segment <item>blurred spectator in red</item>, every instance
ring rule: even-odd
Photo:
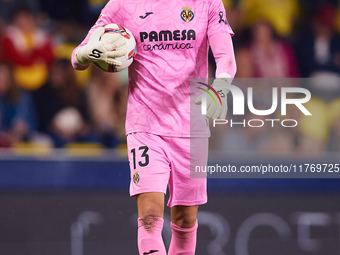
[[[78,86],[75,74],[69,60],[61,59],[55,62],[52,66],[48,83],[38,90],[34,92],[34,99],[36,105],[39,129],[41,131],[49,134],[52,138],[56,147],[62,147],[69,143],[76,142],[97,142],[97,137],[94,136],[92,132],[92,125],[88,108],[86,95],[83,89]]]
[[[2,144],[4,144],[4,138],[8,144],[11,144],[19,142],[30,139],[30,136],[36,127],[36,118],[34,106],[33,101],[30,94],[19,89],[15,84],[12,78],[12,74],[9,66],[1,62],[0,64],[0,129],[2,133]]]
[[[277,38],[270,24],[265,21],[257,21],[252,28],[252,40],[248,48],[249,59],[251,62],[251,71],[253,72],[251,77],[262,78],[286,78],[297,77],[299,76],[299,72],[296,61],[295,54],[292,48],[289,44],[282,41]]]
[[[54,59],[52,40],[48,34],[37,27],[34,17],[29,8],[22,6],[14,11],[11,25],[7,27],[1,41],[1,51],[3,59],[8,63],[13,66],[14,78],[19,87],[30,90],[34,90],[42,86],[46,82],[48,75],[48,69]]]

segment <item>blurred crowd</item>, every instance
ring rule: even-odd
[[[128,81],[126,72],[111,74],[92,68],[82,72],[74,71],[70,63],[71,52],[81,42],[90,26],[95,22],[106,0],[58,0],[2,0],[0,7],[0,147],[11,147],[24,142],[48,144],[53,147],[61,148],[73,143],[96,143],[108,148],[114,148],[125,143],[124,127]],[[295,128],[270,127],[252,128],[226,128],[219,135],[219,139],[212,139],[212,148],[235,148],[232,144],[238,144],[238,150],[252,150],[267,153],[303,152],[314,153],[340,150],[340,13],[338,0],[223,0],[227,11],[228,20],[236,35],[233,39],[238,70],[236,78],[242,79],[255,78],[306,78],[306,82],[299,81],[296,86],[306,87],[312,94],[312,99],[304,106],[312,112],[312,117],[305,115],[293,108],[288,111],[288,118],[298,119],[299,125]],[[271,102],[271,85],[264,86],[260,84],[254,87],[257,108],[269,109]],[[210,72],[212,78],[214,71],[214,59],[210,56]],[[248,113],[244,119],[259,119],[259,116],[252,116]]]
[[[0,31],[1,35],[0,64],[0,147],[11,147],[23,143],[44,143],[52,147],[61,148],[73,143],[96,143],[108,148],[112,148],[125,143],[124,126],[128,80],[126,72],[113,74],[100,71],[94,67],[84,72],[78,72],[72,69],[70,58],[72,51],[85,36],[90,26],[96,19],[105,1],[47,1],[25,0],[5,0],[0,2]]]
[[[227,11],[228,20],[236,35],[234,39],[235,53],[238,69],[234,83],[240,87],[246,92],[247,87],[253,87],[253,103],[255,108],[261,110],[270,109],[272,104],[272,88],[277,87],[279,92],[281,87],[300,87],[308,89],[311,93],[312,97],[310,101],[304,105],[313,116],[306,116],[295,106],[288,107],[286,116],[281,115],[280,108],[269,116],[257,116],[249,112],[245,116],[232,118],[237,121],[261,120],[266,123],[265,119],[295,119],[299,125],[291,129],[278,124],[273,127],[268,123],[258,128],[239,125],[235,127],[219,127],[220,131],[212,139],[212,148],[224,149],[232,153],[251,152],[274,156],[283,156],[317,155],[327,152],[340,150],[340,45],[340,1],[322,0],[317,1],[299,0],[247,0],[231,1],[225,0]],[[299,97],[304,95],[288,95],[288,98]],[[258,78],[249,81],[248,78]]]

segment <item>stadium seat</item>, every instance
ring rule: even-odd
[[[76,143],[70,143],[65,146],[67,156],[90,156],[94,157],[103,156],[104,152],[104,147],[102,144],[98,143],[84,143],[80,142]]]
[[[14,155],[23,156],[46,156],[50,155],[53,151],[53,149],[50,144],[46,143],[28,142],[19,142],[21,143],[16,143],[12,145],[12,150]]]

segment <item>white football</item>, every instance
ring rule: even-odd
[[[109,72],[118,72],[123,70],[130,66],[132,63],[137,51],[135,38],[134,37],[130,31],[126,28],[120,25],[116,24],[109,24],[105,26],[104,25],[105,31],[106,32],[102,35],[100,40],[110,40],[111,35],[117,33],[121,35],[122,39],[126,41],[125,45],[117,49],[118,50],[122,49],[126,49],[127,53],[127,54],[121,57],[118,57],[115,59],[123,63],[121,66],[117,66],[111,65],[103,61],[99,61],[94,63],[95,66],[104,71]]]

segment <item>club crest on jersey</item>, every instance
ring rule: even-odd
[[[136,184],[138,184],[140,180],[140,177],[137,171],[135,173],[134,171],[133,178],[133,182]]]
[[[187,6],[181,8],[184,10],[181,12],[181,17],[183,21],[188,22],[192,21],[194,17],[194,12],[193,14],[192,8],[191,8]]]

